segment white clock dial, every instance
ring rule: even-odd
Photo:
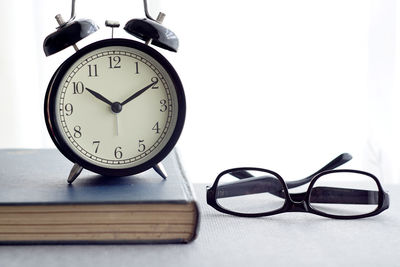
[[[157,61],[149,55],[131,47],[119,46],[106,46],[92,51],[80,57],[68,68],[58,86],[55,98],[55,115],[57,126],[64,141],[73,152],[92,164],[105,168],[118,169],[129,168],[139,165],[155,156],[165,146],[172,135],[177,122],[178,112],[178,100],[174,84],[167,70]]]

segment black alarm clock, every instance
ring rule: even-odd
[[[177,52],[178,40],[175,34],[160,24],[165,15],[161,13],[156,20],[148,14],[146,0],[144,2],[146,18],[129,20],[124,28],[127,32],[145,41],[145,43],[128,39],[113,38],[99,41],[78,49],[75,43],[99,29],[91,20],[75,20],[74,9],[75,1],[73,0],[71,19],[65,23],[58,14],[56,18],[60,25],[57,31],[49,35],[44,42],[44,51],[47,56],[73,45],[76,52],[59,66],[50,81],[46,93],[44,107],[45,119],[48,131],[55,145],[65,157],[74,163],[67,182],[72,183],[84,168],[99,174],[110,176],[124,176],[136,174],[152,168],[165,179],[167,175],[160,163],[174,147],[183,129],[186,108],[184,91],[179,76],[167,59],[149,45],[152,44],[165,49]],[[115,27],[120,25],[116,22],[106,21],[106,26]]]

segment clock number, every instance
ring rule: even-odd
[[[157,77],[152,77],[151,80],[154,84],[152,87],[152,89],[158,89],[159,87],[155,85],[159,82],[157,81],[159,81]]]
[[[166,111],[168,107],[167,106],[167,101],[164,99],[160,101],[161,106],[160,110],[161,112],[165,112]]]
[[[91,65],[89,63],[88,67],[89,73],[89,77],[95,77],[99,76],[97,74],[97,64]]]
[[[160,129],[159,126],[159,122],[158,122],[153,126],[152,130],[154,130],[156,134],[159,134]]]
[[[112,57],[110,55],[109,60],[109,68],[113,69],[114,68],[121,68],[120,64],[121,60],[120,56],[116,56]]]
[[[138,151],[139,152],[144,152],[146,148],[145,144],[143,144],[144,140],[139,140]]]
[[[135,62],[136,71],[135,74],[139,74],[139,69],[138,71],[139,66],[138,68],[138,62]]]
[[[84,90],[84,84],[81,82],[74,82],[72,83],[73,85],[73,94],[82,94]]]
[[[71,103],[67,103],[64,107],[66,112],[65,114],[68,116],[72,115],[73,111],[73,107]]]
[[[100,142],[101,141],[93,141],[93,145],[97,146],[95,148],[95,153],[99,152],[98,151],[99,146]]]
[[[121,159],[123,155],[122,151],[120,150],[123,148],[119,147],[116,147],[114,151],[114,155],[116,159]]]
[[[74,129],[74,134],[73,134],[75,138],[80,138],[82,135],[81,131],[81,127],[79,126],[75,126]]]

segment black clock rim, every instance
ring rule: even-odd
[[[126,176],[140,173],[153,167],[162,161],[172,150],[176,144],[182,132],[185,120],[186,110],[186,101],[183,86],[177,73],[173,67],[166,58],[154,49],[142,43],[127,39],[113,38],[115,39],[107,39],[95,42],[79,50],[60,65],[53,75],[49,83],[46,93],[44,105],[44,111],[46,126],[50,136],[55,145],[62,154],[72,162],[78,164],[86,169],[102,175],[111,176]],[[56,119],[55,108],[57,89],[64,75],[69,68],[80,57],[94,50],[108,46],[121,46],[130,47],[142,51],[155,59],[166,70],[174,85],[177,96],[178,106],[178,114],[176,124],[172,134],[167,143],[157,154],[150,159],[136,166],[128,168],[116,169],[107,168],[96,165],[86,160],[70,148],[62,137],[61,131],[58,126]]]

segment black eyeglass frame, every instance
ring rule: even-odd
[[[239,168],[234,168],[223,171],[217,177],[213,185],[207,188],[207,204],[219,211],[228,214],[244,217],[254,217],[269,216],[286,212],[307,212],[318,215],[335,219],[356,219],[368,217],[376,215],[387,209],[389,206],[389,197],[388,193],[384,191],[377,177],[370,173],[364,171],[349,169],[345,169],[327,170],[314,174],[311,180],[307,190],[305,193],[294,193],[290,194],[288,190],[288,185],[279,174],[273,171],[261,168],[249,167],[243,167]],[[347,172],[360,174],[368,176],[376,182],[378,189],[378,205],[376,209],[369,213],[357,215],[338,215],[328,214],[315,209],[314,209],[310,203],[310,195],[314,184],[320,177],[332,173],[338,173],[340,172]],[[228,173],[234,173],[247,172],[249,171],[258,171],[268,173],[274,176],[281,182],[284,193],[285,202],[281,208],[272,211],[261,213],[241,213],[225,209],[217,203],[217,196],[216,198],[218,184],[221,177]],[[292,199],[296,197],[296,201]],[[299,186],[300,184],[292,187]]]

